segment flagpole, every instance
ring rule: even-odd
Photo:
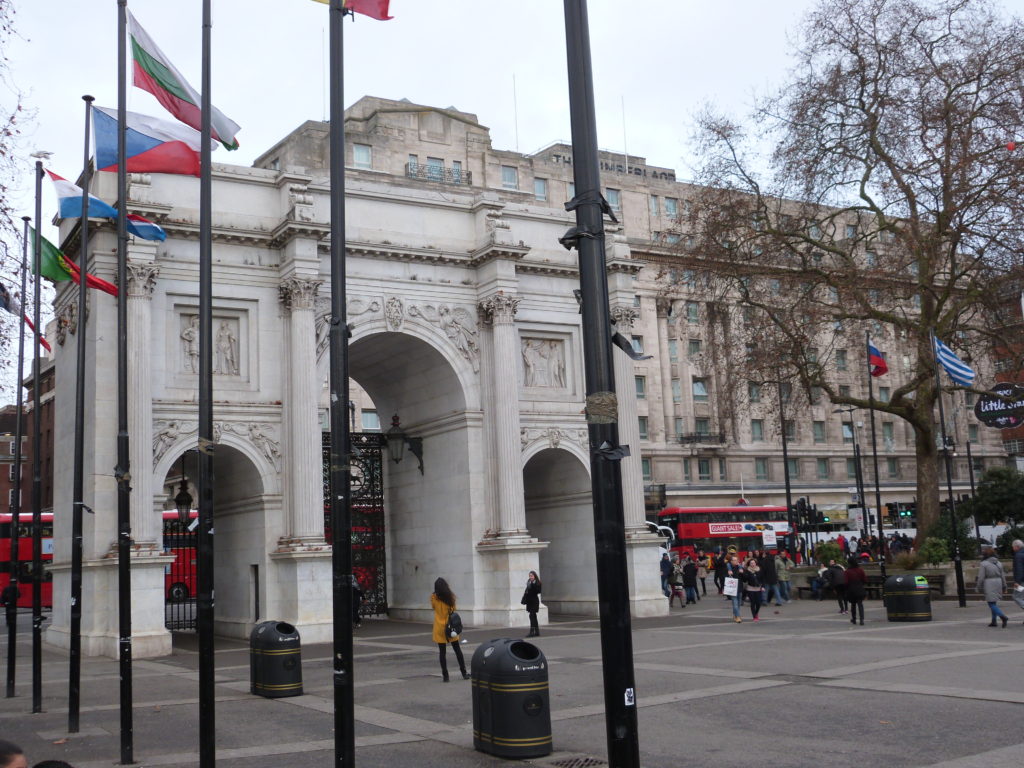
[[[32,492],[33,508],[32,512],[33,528],[32,552],[33,556],[33,573],[42,573],[42,545],[41,528],[42,524],[41,423],[41,382],[40,337],[41,331],[41,260],[42,238],[40,233],[42,213],[41,192],[44,171],[42,161],[37,159],[35,166],[35,236],[33,245],[34,257],[34,311],[33,320],[36,330],[34,334],[33,387],[33,477]],[[42,585],[40,579],[33,579],[32,612],[32,713],[42,713]]]
[[[783,393],[783,383],[780,378],[777,382],[779,403],[783,458],[784,485],[787,511],[787,523],[789,530],[787,538],[787,549],[792,551],[794,547],[793,536],[794,529],[791,481],[788,460],[788,440],[786,432],[786,426]]]
[[[351,507],[350,502],[351,470],[350,466],[351,438],[346,411],[350,398],[346,282],[345,169],[343,23],[346,13],[342,0],[331,0],[329,12],[330,119],[331,297],[331,322],[329,335],[330,371],[330,513],[332,537],[334,725],[335,735],[335,767],[350,768],[355,765],[354,724],[352,609]]]
[[[18,563],[20,552],[20,543],[18,533],[21,506],[22,452],[24,409],[22,380],[24,364],[25,309],[24,305],[27,286],[27,271],[29,228],[30,217],[24,216],[23,250],[18,319],[19,332],[16,389],[16,409],[17,419],[15,435],[16,455],[15,453],[14,502],[11,509],[10,538],[9,585],[20,591],[18,583]],[[15,697],[17,620],[18,597],[15,597],[13,608],[8,603],[6,613],[8,632],[6,698]]]
[[[879,554],[880,572],[884,582],[886,576],[886,544],[882,519],[879,477],[879,467],[876,435],[875,412],[873,389],[873,378],[871,368],[871,356],[869,332],[865,330],[867,361],[867,376],[869,395],[869,406],[875,489],[877,524],[879,536]],[[868,527],[870,530],[870,519]]]
[[[966,607],[966,594],[959,539],[958,523],[952,486],[952,473],[948,442],[946,432],[942,391],[934,331],[930,335],[938,403],[945,469],[947,486],[954,559],[954,564],[959,607]]]
[[[610,332],[611,328],[602,212],[608,209],[601,190],[588,19],[586,0],[564,0],[564,5],[573,160],[576,196],[566,207],[575,211],[576,227],[562,238],[563,243],[578,250],[585,380],[600,621],[606,733],[609,763],[614,768],[636,768],[640,764],[625,542],[621,463],[610,455],[619,450],[614,376]]]
[[[197,556],[197,625],[199,660],[199,746],[200,768],[214,768],[216,757],[216,738],[214,684],[214,531],[213,508],[214,496],[212,380],[212,189],[211,166],[212,103],[211,94],[211,0],[203,0],[202,7],[201,142],[199,280],[199,368],[198,459],[199,481]]]
[[[126,74],[127,48],[127,0],[118,0],[118,139],[117,195],[118,203],[117,230],[117,273],[118,295],[117,312],[118,404],[117,465],[115,470],[118,492],[117,516],[118,536],[118,564],[119,660],[120,752],[121,764],[133,764],[133,710],[131,576],[130,465],[127,398],[128,385],[127,364],[127,306],[128,296],[127,273],[127,180],[126,164],[127,80]]]
[[[90,132],[92,96],[84,94],[85,108],[85,128],[82,191],[82,207],[79,232],[80,240],[78,295],[76,381],[71,556],[71,577],[69,659],[68,732],[75,733],[79,732],[80,706],[82,588],[84,476],[84,420],[85,398],[86,330],[87,321],[86,292],[87,288],[89,191],[91,174],[90,161]]]

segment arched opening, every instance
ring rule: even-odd
[[[526,522],[531,535],[550,543],[540,554],[540,575],[543,586],[542,598],[551,613],[597,616],[598,610],[594,556],[593,512],[589,474],[578,457],[563,449],[545,449],[531,457],[524,468]]]
[[[261,598],[261,580],[267,577],[267,543],[264,486],[260,471],[242,451],[222,441],[215,446],[213,464],[214,486],[214,555],[215,625],[219,634],[244,637],[259,618]],[[194,520],[198,509],[198,454],[193,450],[183,452],[172,462],[164,480],[166,499],[164,505],[163,546],[165,554],[175,555],[175,560],[165,568],[165,625],[172,630],[195,629],[196,563]],[[192,499],[192,510],[187,524],[179,519],[174,498],[183,490]]]
[[[469,419],[464,384],[450,361],[427,340],[404,332],[371,332],[352,341],[349,348],[349,372],[377,409],[383,433],[390,428],[392,415],[398,415],[405,434],[422,439],[423,473],[419,469],[419,460],[407,449],[401,462],[396,464],[386,449],[383,456],[387,590],[389,614],[400,618],[422,617],[429,608],[427,599],[436,576],[443,575],[466,600],[476,587],[473,581],[473,558],[467,555],[483,529],[474,524],[472,498],[482,496],[477,472],[471,471],[473,460],[478,462],[481,452],[472,448],[482,443],[480,418]],[[327,408],[327,390],[321,406]]]

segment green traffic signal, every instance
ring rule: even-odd
[[[830,522],[830,518],[828,515],[824,515],[826,516],[823,516],[823,522]]]

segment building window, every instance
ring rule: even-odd
[[[534,196],[536,201],[546,201],[548,198],[548,184],[547,179],[541,178],[534,178]]]
[[[699,355],[701,352],[702,343],[700,339],[694,339],[692,338],[688,340],[688,355],[691,357]]]
[[[673,378],[671,381],[672,399],[674,403],[679,403],[682,401],[681,388],[681,381],[677,378]]]
[[[444,158],[431,157],[427,156],[427,179],[431,181],[444,181]]]
[[[451,164],[452,181],[457,184],[462,184],[462,162],[458,160],[454,160]]]
[[[636,395],[637,399],[646,399],[646,376],[635,376],[635,381]]]
[[[764,421],[761,419],[751,419],[751,430],[752,442],[760,442],[764,440]]]
[[[851,396],[851,389],[849,385],[839,385],[839,393],[840,397],[847,397],[847,398]]]
[[[865,254],[865,263],[868,268],[875,268],[877,265],[877,255],[871,251],[866,251]]]
[[[968,442],[976,444],[979,442],[979,430],[978,425],[974,424],[970,424],[968,427]]]
[[[660,212],[659,198],[655,195],[651,195],[649,198],[649,210],[651,216],[658,216]]]
[[[643,337],[634,335],[635,336],[631,336],[631,342],[634,352],[638,354],[643,354],[644,351],[643,346]]]
[[[702,378],[694,378],[692,381],[692,390],[694,402],[707,402],[708,400],[707,380]]]
[[[353,163],[354,167],[362,169],[372,169],[372,151],[370,145],[360,144],[353,144]]]
[[[361,414],[361,420],[362,430],[368,432],[380,432],[381,430],[380,422],[378,413],[376,410],[364,409]]]
[[[698,458],[698,479],[704,481],[708,481],[712,479],[711,472],[711,463],[710,459],[702,458]]]
[[[574,199],[576,195],[575,182],[568,182],[567,187],[568,192],[568,196],[570,200]]]
[[[816,443],[824,443],[827,441],[826,434],[826,423],[823,421],[814,421],[812,425],[813,431],[813,441]]]
[[[843,349],[836,349],[836,367],[838,371],[844,371],[848,370],[848,365],[847,350]]]
[[[634,295],[633,298],[633,306],[637,308],[641,307],[641,297],[638,295]]]
[[[673,198],[668,198],[666,197],[664,202],[665,204],[665,215],[673,219],[678,216],[678,207],[677,200]]]
[[[503,166],[501,168],[501,177],[502,187],[505,189],[514,190],[518,190],[518,169],[513,166]]]
[[[847,224],[845,228],[846,234],[846,239],[854,239],[856,236],[856,225],[851,224]]]
[[[679,347],[677,339],[669,339],[668,344],[669,356],[670,362],[675,363],[679,361]]]
[[[680,417],[674,417],[674,431],[677,438],[679,438],[683,433],[683,419]]]
[[[856,461],[850,457],[845,460],[846,466],[846,475],[847,479],[856,479]]]
[[[853,422],[842,422],[842,428],[843,444],[852,444],[854,441]]]
[[[794,420],[784,420],[784,428],[787,441],[791,441],[796,440],[797,436],[796,423]]]
[[[769,464],[767,458],[755,458],[755,479],[760,480],[769,480]]]
[[[789,476],[791,479],[800,477],[800,461],[796,458],[789,458],[787,461],[787,465]]]
[[[409,154],[407,159],[410,171],[415,172],[418,167],[418,156],[415,154]]]
[[[900,478],[900,466],[898,458],[887,458],[887,470],[889,478]]]
[[[687,301],[685,306],[687,319],[689,323],[695,324],[699,322],[699,306],[697,302]]]
[[[613,211],[621,211],[621,194],[619,189],[607,188],[606,193],[607,200]]]
[[[823,395],[822,388],[818,386],[812,386],[810,390],[810,401],[812,405],[817,405],[821,404]]]
[[[9,471],[8,473],[10,482],[14,482],[16,474],[16,466],[14,462],[9,465]]]
[[[644,481],[648,481],[652,480],[651,467],[651,459],[647,458],[641,458],[642,472],[642,476]]]
[[[972,407],[975,405],[976,397],[975,393],[971,392],[964,392],[964,399],[966,407]]]
[[[748,398],[751,403],[756,403],[761,401],[761,384],[754,382],[748,382]]]
[[[695,432],[700,435],[710,435],[710,419],[706,417],[697,417],[695,420]]]
[[[792,387],[791,383],[787,382],[782,382],[779,384],[780,390],[780,396],[783,402],[787,402],[791,401]]]
[[[640,439],[644,440],[648,439],[648,416],[639,416],[638,419],[639,429],[639,433]]]
[[[830,463],[828,458],[818,458],[816,461],[817,478],[825,480],[830,478]]]
[[[890,387],[879,387],[879,401],[882,403],[888,403],[890,400]]]
[[[726,459],[720,457],[718,461],[719,469],[719,481],[727,481],[727,464]]]
[[[689,483],[692,479],[691,470],[691,466],[689,458],[684,458],[682,461],[683,466],[684,480]]]

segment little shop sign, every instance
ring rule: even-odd
[[[994,385],[991,391],[981,396],[975,405],[974,411],[977,418],[985,425],[1001,429],[1007,429],[1017,427],[1024,424],[1024,384],[1005,382]]]

